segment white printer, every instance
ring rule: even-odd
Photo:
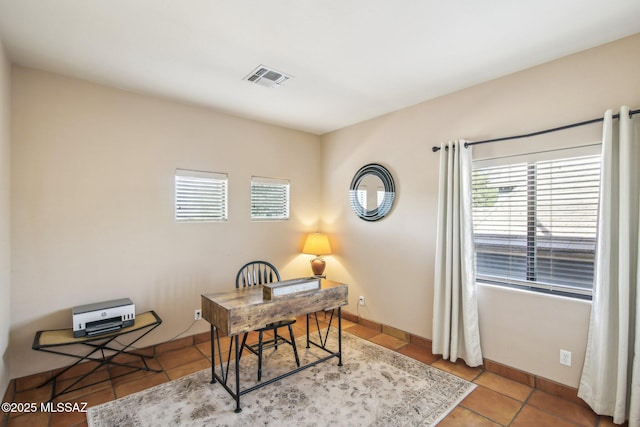
[[[73,333],[74,337],[92,336],[118,330],[122,328],[134,325],[135,319],[135,304],[128,298],[120,299],[84,305],[72,308],[73,328]]]

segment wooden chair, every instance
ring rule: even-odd
[[[258,342],[252,345],[246,344],[248,333],[244,334],[241,347],[241,355],[244,348],[258,356],[258,381],[261,381],[262,365],[262,354],[265,349],[273,348],[277,349],[278,345],[285,343],[292,346],[297,366],[300,366],[292,325],[296,322],[296,318],[291,318],[268,324],[264,327],[256,330],[258,333]],[[264,261],[253,261],[244,265],[239,271],[236,277],[236,288],[254,286],[260,286],[266,283],[271,283],[275,281],[280,281],[280,275],[275,266],[268,262]],[[289,331],[290,340],[278,334],[278,329],[282,327],[287,327]],[[273,332],[273,339],[263,340],[263,336],[265,332]]]

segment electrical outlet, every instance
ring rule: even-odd
[[[196,309],[194,312],[194,320],[200,320],[202,317],[201,311],[200,309]]]
[[[566,350],[561,349],[560,352],[560,364],[567,366],[571,366],[571,352]]]
[[[360,296],[359,299],[359,305],[361,306],[365,306],[365,298],[364,296]]]

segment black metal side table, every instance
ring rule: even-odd
[[[156,357],[138,353],[134,351],[128,351],[135,343],[160,325],[163,321],[154,311],[150,311],[136,315],[134,325],[115,331],[93,336],[74,338],[72,328],[64,329],[38,331],[35,336],[32,347],[35,350],[77,358],[76,362],[59,372],[38,387],[42,387],[53,381],[51,401],[62,394],[78,390],[141,370],[155,372],[161,372],[161,370],[153,369],[148,366],[146,360]],[[96,366],[59,391],[56,390],[56,380],[63,374],[83,361],[91,361],[98,362]],[[78,386],[82,381],[105,365],[130,368],[130,371],[88,384]],[[138,331],[145,332],[135,337],[127,344],[121,344],[123,348],[115,348],[109,345],[117,338]],[[120,362],[113,360],[118,356],[124,354],[131,355],[141,359],[143,366]],[[81,345],[91,347],[91,351],[85,355],[81,355],[62,350],[68,346],[76,346]]]

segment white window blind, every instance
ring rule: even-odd
[[[513,163],[485,166],[480,162],[474,162],[472,181],[473,203],[473,219],[477,274],[479,281],[571,296],[589,297],[592,293],[595,253],[600,170],[600,154],[577,157],[522,161],[515,157]]]
[[[285,220],[289,219],[290,209],[290,185],[289,180],[272,178],[258,177],[253,176],[251,180],[251,216],[252,220]]]
[[[185,170],[177,169],[175,175],[175,217],[177,222],[192,222],[227,221],[228,178],[226,174]]]

